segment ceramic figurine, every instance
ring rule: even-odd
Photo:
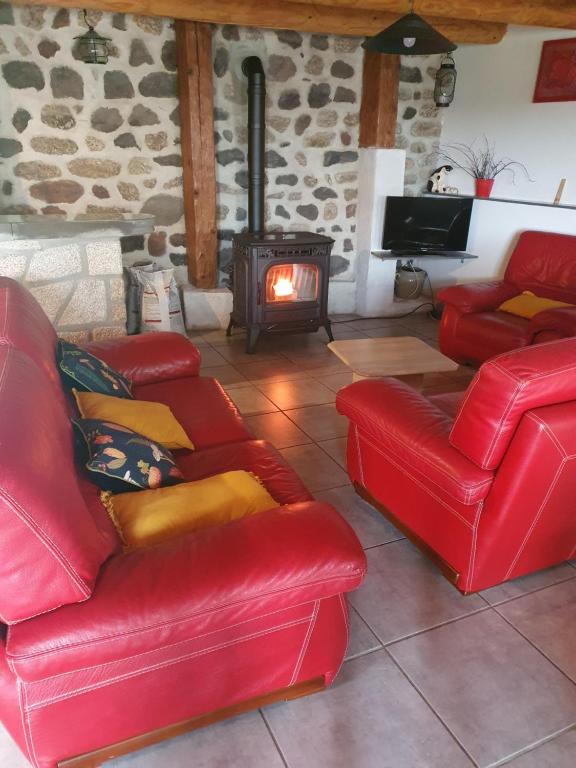
[[[458,188],[447,186],[446,182],[448,173],[452,171],[453,167],[449,165],[443,165],[435,170],[430,176],[428,180],[427,187],[428,192],[443,194],[458,194]]]

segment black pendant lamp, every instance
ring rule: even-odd
[[[456,50],[457,45],[442,35],[437,31],[421,17],[412,11],[413,3],[411,1],[409,13],[379,33],[365,40],[363,48],[370,51],[387,54],[420,55],[446,53]]]

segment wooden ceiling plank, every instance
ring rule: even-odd
[[[541,0],[414,0],[414,11],[429,20],[436,17],[497,23],[576,29],[576,3],[572,0],[556,0],[552,2]],[[409,0],[287,0],[289,2],[343,9],[367,10],[377,12],[385,12],[403,15],[408,12],[410,5]]]
[[[274,29],[287,29],[299,31],[352,36],[365,36],[374,34],[398,19],[402,14],[356,8],[330,6],[278,0],[197,0],[84,0],[83,7],[117,13],[140,14],[219,24],[233,24]],[[443,34],[458,43],[494,44],[503,39],[507,25],[490,22],[428,17],[429,21]],[[78,0],[19,0],[18,4],[38,5],[74,8],[78,7]]]

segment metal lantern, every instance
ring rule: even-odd
[[[105,38],[98,34],[92,25],[88,23],[86,12],[84,10],[84,19],[88,27],[88,31],[83,35],[73,38],[78,41],[77,46],[78,54],[82,61],[89,64],[106,64],[108,61],[108,52],[107,43],[111,38]]]
[[[419,55],[445,53],[455,50],[458,46],[442,35],[417,14],[411,12],[406,15],[379,33],[365,40],[362,47],[369,51],[388,54]]]
[[[454,96],[457,73],[454,60],[452,56],[448,54],[443,60],[436,74],[434,92],[434,99],[437,107],[447,107],[452,103]]]

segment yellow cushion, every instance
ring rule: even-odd
[[[129,429],[171,450],[185,448],[193,451],[194,446],[182,427],[172,413],[169,407],[164,404],[116,397],[92,392],[82,392],[72,389],[82,418],[106,421]]]
[[[523,318],[530,319],[540,312],[551,309],[562,307],[569,307],[574,305],[563,302],[536,296],[535,294],[529,291],[524,291],[523,293],[508,300],[501,304],[498,309]]]
[[[101,492],[101,498],[119,533],[125,546],[129,548],[145,547],[207,527],[227,523],[233,520],[274,508],[278,505],[256,478],[246,471],[231,471],[197,481],[157,489],[123,493],[114,495],[109,492]]]

